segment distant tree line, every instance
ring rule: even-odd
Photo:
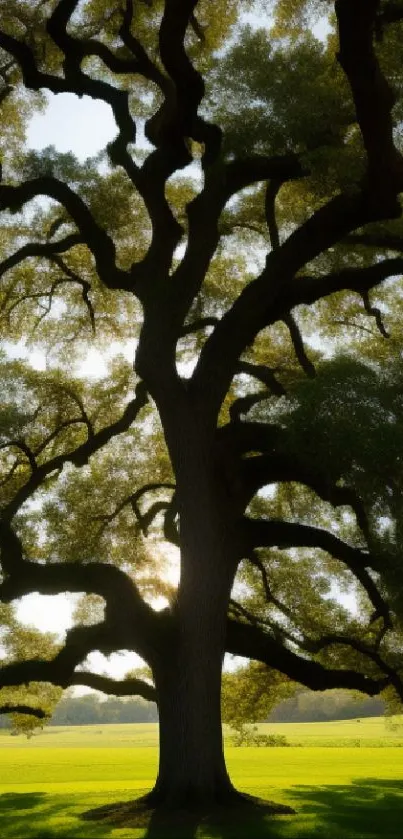
[[[121,699],[114,697],[103,700],[96,694],[87,694],[77,697],[66,695],[58,703],[48,724],[53,726],[86,725],[97,724],[102,725],[115,723],[137,723],[156,722],[158,718],[156,704],[139,699]],[[0,727],[9,727],[9,721],[0,717]]]
[[[272,722],[315,722],[357,718],[383,715],[385,708],[384,704],[380,698],[371,698],[341,690],[332,690],[321,692],[301,690],[292,697],[282,701],[273,709],[268,718]],[[61,699],[56,707],[49,724],[55,726],[131,723],[149,723],[158,721],[158,713],[156,704],[139,699],[122,699],[113,697],[103,700],[95,693],[76,697],[68,695]],[[9,720],[0,716],[0,728],[9,727]]]
[[[272,710],[268,719],[272,722],[317,722],[378,716],[383,715],[385,711],[385,703],[378,697],[369,697],[342,690],[329,690],[321,692],[317,692],[306,690],[300,690],[293,696],[282,701]]]
[[[134,723],[156,722],[158,718],[157,707],[154,703],[150,703],[140,699],[120,699],[112,696],[105,700],[101,699],[95,694],[89,694],[79,697],[65,697],[57,705],[49,725],[72,725]]]

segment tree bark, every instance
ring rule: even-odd
[[[187,643],[188,651],[178,648],[175,662],[169,662],[157,680],[159,704],[160,751],[157,782],[150,796],[152,804],[188,809],[225,803],[235,793],[226,770],[222,737],[220,705],[221,657],[210,643],[205,644],[197,661],[191,667],[191,644]]]
[[[154,672],[158,697],[160,734],[160,758],[157,782],[151,797],[156,803],[189,808],[208,805],[223,804],[236,794],[228,775],[224,758],[221,715],[221,679],[226,637],[227,612],[235,569],[229,561],[223,546],[225,540],[216,538],[212,544],[212,529],[200,527],[200,518],[198,527],[181,527],[182,555],[182,573],[176,603],[173,608],[175,629],[167,657],[159,661]]]

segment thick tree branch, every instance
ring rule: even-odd
[[[352,233],[345,238],[345,243],[355,245],[361,245],[376,249],[377,250],[382,249],[399,252],[403,252],[403,236],[401,236],[387,232],[382,232],[376,233],[362,231],[364,232]]]
[[[181,330],[180,337],[184,337],[189,334],[192,334],[203,329],[216,326],[219,320],[217,317],[211,316],[212,317],[206,316],[207,317],[200,318],[194,321],[185,324]]]
[[[228,201],[231,196],[243,189],[257,182],[269,180],[269,202],[273,199],[272,192],[276,195],[284,182],[305,177],[309,173],[303,167],[298,156],[293,154],[275,156],[257,155],[237,159],[226,164],[223,169],[223,175],[225,179],[225,201]]]
[[[312,277],[304,276],[296,277],[290,285],[289,292],[294,301],[292,305],[311,304],[338,291],[347,290],[354,291],[362,295],[366,293],[371,289],[379,285],[385,280],[391,277],[401,275],[403,271],[403,257],[388,258],[367,267],[361,268],[343,269],[322,277]]]
[[[334,688],[342,688],[361,691],[369,695],[376,695],[390,683],[388,677],[376,679],[352,670],[327,668],[315,661],[304,658],[293,652],[260,628],[229,619],[227,623],[227,636],[226,651],[232,654],[237,655],[261,662],[283,673],[293,680],[308,687],[313,690],[324,690]]]
[[[23,661],[7,663],[0,668],[0,687],[17,686],[31,682],[48,682],[63,687],[67,687],[76,668],[92,650],[97,649],[106,653],[113,652],[116,648],[105,630],[105,624],[98,624],[93,626],[78,628],[69,631],[67,635],[66,644],[52,660],[46,660],[38,658]]]
[[[312,489],[320,498],[336,507],[343,506],[348,506],[352,508],[356,516],[358,524],[366,539],[369,540],[369,530],[368,521],[362,503],[354,490],[346,486],[337,486],[327,473],[321,472],[300,461],[295,454],[272,452],[251,458],[243,458],[241,465],[241,474],[247,504],[260,489],[271,484],[285,482],[300,483]],[[255,450],[259,449],[258,442]]]
[[[294,547],[308,547],[317,548],[325,551],[335,558],[339,559],[355,572],[355,570],[371,567],[371,556],[361,549],[351,546],[328,531],[317,527],[274,519],[253,519],[245,517],[243,521],[243,529],[246,547],[250,550],[259,547],[277,547],[283,549]]]
[[[73,674],[70,680],[70,686],[76,685],[85,686],[102,692],[109,695],[122,696],[140,696],[148,701],[157,702],[157,696],[155,688],[143,680],[135,678],[129,678],[122,680],[116,680],[106,676],[86,671],[77,670]]]
[[[22,661],[6,663],[0,670],[0,687],[17,686],[31,682],[49,682],[64,688],[76,684],[87,684],[95,688],[95,674],[80,673],[76,669],[92,651],[97,650],[107,655],[123,649],[133,650],[152,667],[162,654],[166,656],[166,645],[171,642],[169,635],[171,622],[167,621],[167,615],[153,611],[138,595],[129,590],[130,580],[124,573],[115,567],[98,565],[95,573],[91,575],[90,566],[81,566],[82,588],[87,584],[90,590],[107,598],[106,620],[95,625],[74,627],[67,632],[65,644],[51,661],[37,658]],[[61,577],[69,577],[70,583],[65,579],[66,584],[61,590],[51,579],[53,569],[36,566],[45,572],[42,576],[43,582],[49,570],[50,578],[40,588],[41,592],[76,591],[80,588],[73,582],[79,566],[75,565],[69,571],[68,566],[59,567]],[[152,700],[155,696],[138,680],[131,680],[130,690],[136,685],[137,692]],[[111,590],[105,591],[104,582],[113,584]],[[32,563],[28,563],[30,567],[28,573],[33,576]],[[104,684],[105,688],[113,680],[108,680]],[[107,573],[102,577],[102,566]],[[39,590],[35,584],[32,590]],[[87,573],[89,580],[83,579]],[[122,593],[125,600],[120,600]]]
[[[61,675],[67,686],[76,666],[82,662],[89,652],[96,649],[108,653],[122,649],[132,649],[150,663],[163,642],[164,635],[160,628],[161,618],[143,599],[133,580],[123,571],[115,566],[98,563],[54,563],[43,565],[22,559],[22,548],[17,537],[13,534],[13,556],[9,550],[9,541],[2,540],[2,566],[8,575],[0,585],[0,602],[8,603],[32,592],[47,595],[53,595],[66,592],[96,594],[105,600],[105,621],[89,627],[77,626],[68,631],[64,647],[52,662],[42,662],[37,679],[33,676],[26,681],[50,681],[56,684],[62,683],[40,673],[50,671]],[[0,535],[8,537],[1,528]],[[16,550],[20,553],[14,562]]]
[[[50,715],[43,710],[44,709],[36,708],[23,704],[5,704],[0,706],[0,714],[21,714],[34,716],[39,719],[43,719]]]
[[[367,155],[368,169],[368,199],[373,202],[379,201],[384,202],[396,201],[396,194],[403,189],[403,158],[394,143],[392,118],[391,113],[396,101],[395,94],[381,70],[374,48],[374,37],[379,6],[379,0],[357,0],[353,3],[348,0],[336,0],[335,7],[339,32],[339,47],[338,59],[348,79],[353,97],[358,121]]]
[[[160,115],[160,125],[158,134],[155,138],[158,144],[179,148],[186,137],[192,138],[205,146],[204,161],[206,165],[215,160],[220,148],[221,132],[217,127],[208,123],[198,115],[198,109],[204,95],[204,81],[191,62],[184,47],[187,28],[195,23],[194,11],[198,0],[165,0],[164,12],[159,32],[159,46],[160,56],[165,69],[174,85],[175,95],[166,100],[166,104]]]
[[[25,182],[18,186],[0,185],[0,210],[8,209],[12,212],[17,212],[29,201],[40,196],[48,196],[61,204],[67,211],[79,229],[81,240],[86,244],[93,255],[99,277],[109,288],[119,288],[125,290],[131,290],[131,280],[130,275],[116,266],[116,249],[112,240],[102,227],[98,225],[89,209],[82,199],[66,184],[54,177],[48,176],[44,176]],[[52,245],[49,250],[52,254]]]

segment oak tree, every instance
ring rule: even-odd
[[[1,443],[1,612],[5,657],[0,672],[4,711],[41,713],[53,690],[81,684],[116,695],[138,695],[159,702],[160,770],[149,803],[187,806],[236,800],[224,760],[220,704],[222,666],[225,652],[251,660],[254,685],[298,683],[313,689],[347,688],[373,695],[387,689],[401,696],[401,478],[402,380],[400,315],[403,236],[399,195],[403,188],[401,70],[403,5],[389,0],[274,0],[266,6],[232,0],[123,0],[10,0],[0,8],[0,100],[2,129],[0,308],[3,330]],[[46,92],[94,98],[111,107],[118,131],[103,155],[83,163],[50,147],[38,153],[24,149],[23,138],[27,117],[44,106]],[[80,593],[84,598],[63,643],[18,625],[12,603],[32,591],[45,595]],[[85,659],[93,652],[135,651],[151,669],[154,683],[135,674],[119,681],[89,671]],[[91,346],[106,352],[108,371],[96,380],[80,376],[79,365]],[[20,340],[47,355],[47,369],[39,370],[11,351]],[[179,555],[179,582],[175,586],[166,568]],[[134,349],[134,367],[120,350],[130,341]]]

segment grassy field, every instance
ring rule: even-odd
[[[195,825],[184,833],[179,829],[169,836],[226,839],[239,836],[251,839],[379,839],[401,839],[403,816],[403,732],[386,727],[382,717],[367,720],[312,724],[281,724],[260,726],[264,732],[285,734],[292,746],[285,748],[226,748],[228,764],[232,778],[238,787],[252,794],[290,805],[297,810],[297,815],[260,820],[238,829],[213,828],[207,824]],[[71,728],[49,728],[29,741],[0,732],[0,835],[6,839],[59,839],[66,836],[78,839],[136,839],[142,837],[153,839],[161,835],[155,825],[143,828],[114,828],[103,822],[83,822],[78,816],[88,809],[119,800],[129,800],[140,795],[152,785],[157,765],[157,726],[147,725],[90,726]]]

